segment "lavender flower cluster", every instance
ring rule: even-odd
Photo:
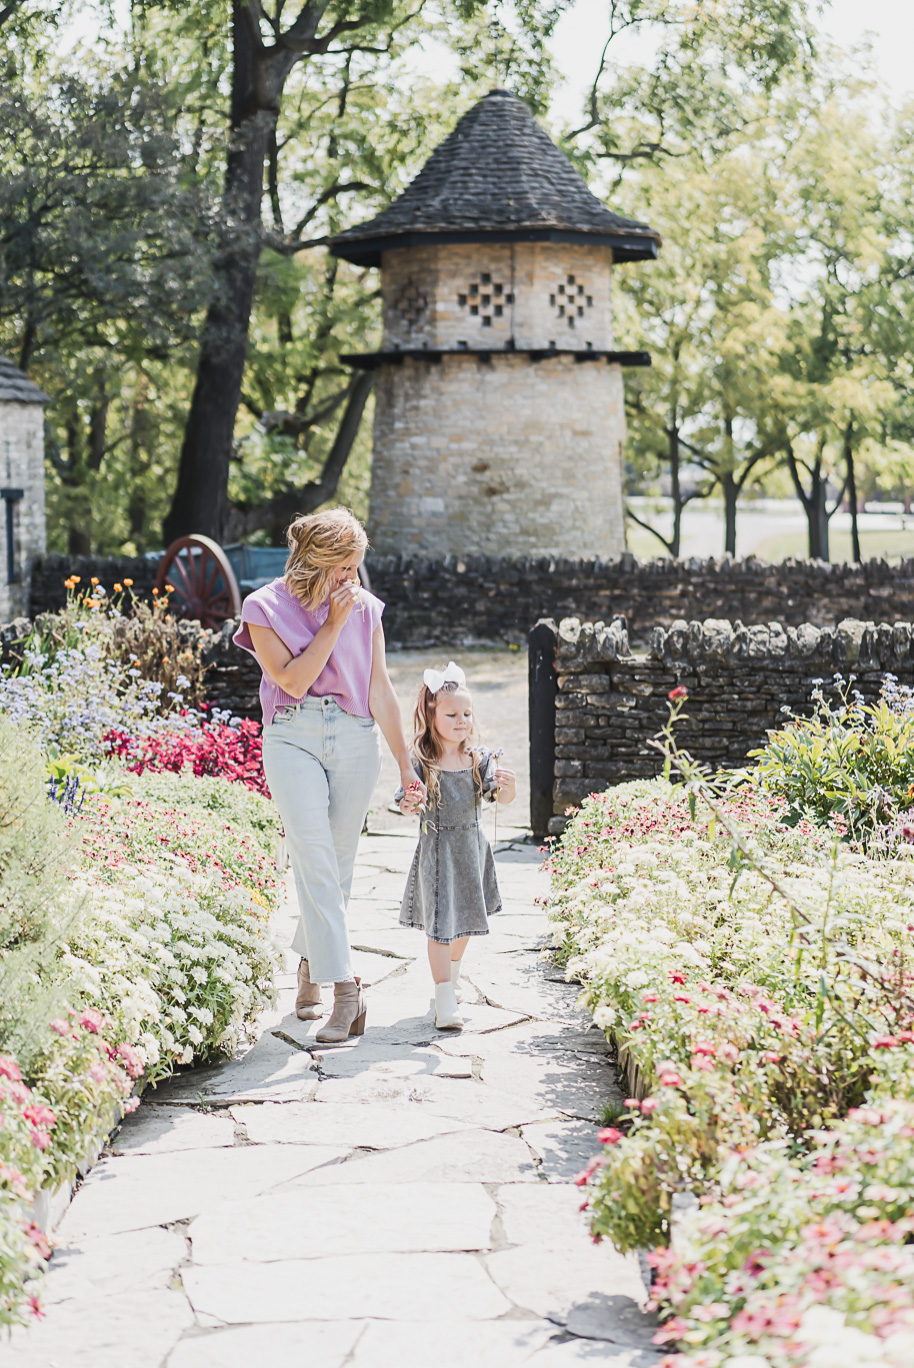
[[[151,737],[161,730],[195,729],[204,719],[196,710],[180,710],[184,697],[176,692],[162,700],[163,685],[144,679],[133,663],[110,658],[96,640],[59,650],[52,657],[36,648],[27,651],[19,670],[0,670],[0,709],[15,722],[31,729],[43,747],[53,746],[84,761],[105,755],[104,738],[111,730],[121,730],[139,738]]]

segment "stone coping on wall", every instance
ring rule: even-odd
[[[769,732],[784,725],[789,716],[809,713],[815,687],[833,688],[838,675],[870,701],[878,697],[889,674],[902,685],[914,687],[914,622],[879,623],[847,617],[830,629],[804,623],[795,626],[776,621],[750,626],[722,619],[680,620],[651,632],[648,651],[632,652],[624,619],[619,616],[608,623],[565,618],[556,631],[555,665],[557,680],[552,835],[563,831],[567,812],[591,793],[627,780],[652,777],[661,771],[662,761],[650,743],[667,721],[669,691],[680,684],[688,688],[688,699],[676,730],[679,742],[695,758],[713,768],[740,768],[754,749],[764,744]]]
[[[380,557],[370,551],[366,562],[374,589],[387,605],[384,622],[389,644],[406,647],[447,646],[492,642],[525,644],[528,631],[540,617],[610,620],[624,614],[632,643],[647,647],[651,630],[658,625],[668,629],[678,620],[724,619],[754,625],[777,621],[787,626],[835,627],[842,619],[907,620],[914,615],[914,559],[891,566],[881,560],[855,565],[793,560],[771,565],[753,558],[638,561],[627,553],[615,560],[584,558],[450,556],[434,559],[403,555]],[[65,599],[64,580],[74,572],[87,584],[94,574],[109,590],[115,581],[133,577],[135,593],[150,594],[158,564],[149,559],[49,556],[36,564],[32,582],[31,615],[61,607]]]

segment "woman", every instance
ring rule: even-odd
[[[360,588],[357,574],[368,544],[364,528],[350,512],[341,509],[297,518],[287,530],[289,553],[284,576],[252,593],[244,602],[235,642],[253,654],[262,668],[263,762],[267,781],[282,818],[300,906],[300,921],[292,945],[300,957],[296,1013],[302,1020],[321,1017],[320,983],[334,982],[334,1009],[328,1022],[315,1038],[322,1043],[339,1043],[364,1031],[366,1008],[359,980],[353,976],[346,914],[358,842],[381,766],[379,726],[398,764],[404,786],[416,782],[397,701],[386,667],[381,601]]]

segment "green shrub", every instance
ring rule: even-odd
[[[807,817],[821,825],[832,823],[840,833],[857,842],[886,841],[902,816],[914,806],[914,712],[906,711],[907,697],[889,681],[878,703],[868,704],[849,686],[838,681],[838,702],[830,703],[820,687],[814,694],[815,710],[810,718],[793,718],[787,727],[770,735],[767,745],[749,754],[756,763],[750,774],[752,781],[785,804],[784,822],[793,825]]]

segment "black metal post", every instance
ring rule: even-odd
[[[555,664],[557,631],[556,624],[552,619],[540,619],[530,632],[528,638],[529,682],[528,687],[529,709],[530,783],[531,824],[534,835],[541,838],[548,834],[548,824],[553,814],[553,797],[555,758],[555,733],[557,680]]]
[[[15,553],[15,523],[14,512],[15,504],[24,497],[24,490],[16,488],[0,488],[0,496],[5,502],[6,565],[7,569],[7,584],[15,584],[18,580]]]

